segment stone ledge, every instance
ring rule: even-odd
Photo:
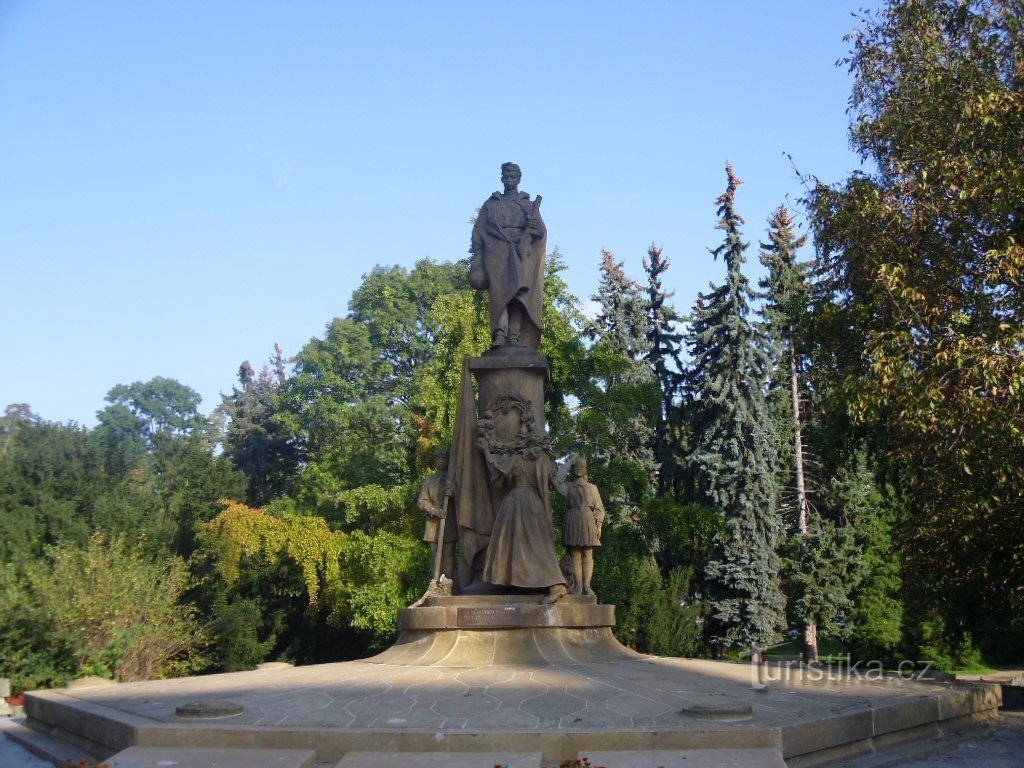
[[[605,765],[611,768],[625,767],[632,768],[786,768],[786,764],[776,749],[710,749],[703,750],[602,751],[581,751],[577,754],[579,759],[587,757],[592,765]]]
[[[107,761],[108,768],[163,768],[168,765],[177,768],[309,768],[316,762],[316,753],[312,750],[208,748],[135,747],[131,747],[116,754]]]
[[[505,768],[542,768],[542,756],[541,752],[519,753],[495,752],[469,752],[463,753],[441,752],[378,752],[355,751],[347,753],[335,768],[380,768],[384,766],[401,766],[401,768],[490,768],[499,764]]]
[[[548,376],[549,368],[547,357],[530,347],[516,347],[506,346],[486,351],[483,356],[466,358],[471,371],[484,370],[501,370],[513,368],[525,368],[542,370],[544,374]]]
[[[400,610],[398,617],[398,630],[451,630],[466,629],[485,630],[541,627],[560,628],[578,628],[611,627],[615,626],[615,607],[611,605],[599,605],[560,601],[550,605],[526,602],[515,602],[482,603],[474,601],[454,604],[428,605]]]
[[[542,599],[546,596],[546,592],[533,592],[535,593],[462,595],[427,597],[424,601],[423,606],[432,607],[442,606],[467,607],[478,607],[527,604],[541,604]],[[597,605],[597,597],[593,595],[570,595],[562,596],[555,605]]]
[[[589,627],[527,627],[496,629],[404,629],[393,647],[366,661],[375,663],[418,666],[468,667],[514,665],[547,665],[593,663],[634,659],[642,656],[617,642],[609,625]]]

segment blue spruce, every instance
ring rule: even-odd
[[[785,600],[779,584],[781,525],[776,499],[776,457],[770,413],[765,401],[765,388],[771,369],[770,353],[762,331],[750,321],[750,302],[755,296],[742,272],[747,245],[739,233],[743,220],[735,211],[735,192],[741,182],[727,165],[728,185],[718,200],[719,228],[725,232],[725,241],[711,253],[724,259],[727,269],[726,283],[698,296],[687,337],[692,363],[688,383],[692,400],[691,410],[696,446],[691,458],[696,489],[703,501],[721,513],[726,521],[705,571],[707,591],[712,608],[707,627],[707,638],[717,649],[749,647],[756,658],[760,650],[774,642],[785,623]]]

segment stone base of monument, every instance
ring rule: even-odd
[[[638,654],[618,642],[612,633],[615,622],[614,605],[599,605],[593,596],[566,596],[554,604],[542,604],[543,593],[517,595],[465,596],[427,598],[422,606],[401,610],[398,617],[399,639],[390,649],[367,661],[384,664],[448,667],[482,667],[498,665],[547,665],[592,663],[638,658]]]
[[[787,667],[753,668],[742,664],[645,656],[629,652],[596,662],[573,661],[497,663],[492,659],[466,666],[389,662],[387,654],[422,640],[418,636],[375,659],[25,694],[29,724],[34,731],[88,746],[102,760],[132,746],[170,750],[263,750],[267,759],[245,752],[248,768],[274,765],[282,750],[315,752],[318,763],[357,765],[367,751],[387,755],[391,765],[431,767],[449,766],[493,768],[496,754],[507,756],[506,764],[552,766],[581,755],[602,755],[608,767],[726,765],[736,768],[809,766],[938,738],[998,718],[999,684],[912,680]],[[405,632],[434,634],[433,640],[474,631],[546,638],[584,633],[604,634],[608,627],[523,626],[501,629],[440,628]],[[546,640],[533,640],[537,654],[547,654]],[[471,607],[458,602],[433,608]],[[522,605],[525,622],[534,610]],[[398,764],[391,753],[409,755]]]

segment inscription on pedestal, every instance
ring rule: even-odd
[[[522,623],[522,616],[519,606],[501,606],[497,607],[467,607],[458,609],[458,626],[465,628],[471,627],[484,628],[509,627],[519,627]]]

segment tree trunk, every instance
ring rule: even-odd
[[[795,344],[792,332],[790,332],[790,364],[791,392],[794,426],[796,486],[798,509],[798,530],[801,535],[808,534],[808,506],[804,474],[799,395],[799,383]],[[804,662],[808,664],[817,663],[819,659],[816,623],[811,619],[805,623],[803,634],[803,650]],[[801,554],[802,560],[806,555],[806,540],[801,545]]]

